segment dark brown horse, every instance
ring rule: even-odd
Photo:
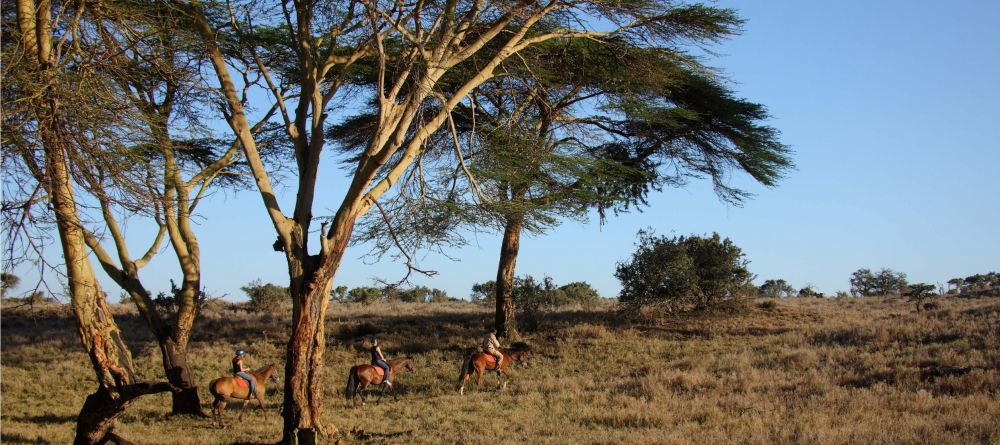
[[[350,370],[345,390],[345,398],[352,401],[352,403],[356,403],[356,398],[359,394],[363,406],[366,402],[364,390],[370,385],[381,385],[382,389],[379,395],[378,402],[389,388],[394,400],[397,400],[395,384],[391,387],[387,388],[384,384],[382,374],[382,369],[374,365],[369,364],[353,366]],[[406,357],[386,361],[390,367],[390,380],[395,382],[396,370],[402,367],[411,372],[415,371],[412,357]]]
[[[249,394],[249,386],[243,387],[238,380],[242,380],[246,383],[241,377],[231,376],[214,379],[209,385],[209,390],[214,397],[213,408],[213,424],[220,427],[224,426],[222,414],[225,407],[227,398],[244,400],[238,421],[242,421],[244,411],[251,398]],[[250,373],[254,377],[256,384],[256,391],[254,398],[259,402],[261,410],[265,410],[263,403],[263,398],[265,394],[265,387],[268,379],[277,384],[277,379],[273,372],[277,369],[276,364],[271,364]]]
[[[477,378],[476,382],[477,390],[481,390],[481,382],[484,371],[497,371],[497,388],[500,390],[506,387],[507,380],[502,380],[500,376],[510,377],[510,373],[508,369],[512,362],[522,363],[526,363],[531,355],[530,350],[526,348],[520,349],[512,349],[504,348],[499,350],[503,356],[499,370],[496,366],[495,359],[489,354],[482,352],[475,353],[466,358],[461,369],[456,389],[458,390],[460,394],[464,394],[464,387],[473,372],[477,373]]]

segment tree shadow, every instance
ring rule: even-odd
[[[32,416],[12,417],[11,420],[17,422],[21,422],[37,424],[51,424],[49,425],[68,423],[75,423],[78,417],[74,415],[57,415],[48,413],[46,414]]]
[[[0,433],[0,442],[7,444],[13,443],[30,444],[53,444],[55,443],[42,438],[36,438],[30,439],[24,436],[18,434],[14,434]]]

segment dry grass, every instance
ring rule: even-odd
[[[536,352],[530,367],[518,369],[507,391],[457,394],[453,390],[462,356],[492,315],[487,309],[468,304],[400,304],[370,307],[340,304],[330,307],[326,423],[338,426],[343,443],[531,443],[535,444],[788,443],[1000,443],[1000,300],[945,300],[938,311],[916,314],[911,303],[896,299],[867,298],[835,300],[793,300],[754,305],[747,315],[706,315],[673,319],[658,325],[628,325],[617,320],[610,308],[556,312],[545,318],[546,331],[525,336]],[[28,314],[5,311],[2,315],[2,443],[70,443],[77,410],[94,383],[65,308],[55,306]],[[257,316],[219,304],[203,313],[191,345],[193,372],[201,383],[225,373],[232,350],[245,345],[251,366],[282,361],[288,313]],[[248,409],[245,425],[213,430],[207,418],[168,418],[169,395],[144,397],[120,420],[120,434],[146,444],[274,443],[280,436],[281,420],[277,413],[281,388],[268,394],[268,413]],[[366,361],[363,338],[377,332],[387,354],[416,356],[418,372],[400,376],[401,400],[353,408],[341,396],[348,366]],[[148,378],[158,377],[159,351],[133,311],[119,307],[119,320],[132,345],[140,372]],[[230,410],[226,419],[235,424],[235,412]]]

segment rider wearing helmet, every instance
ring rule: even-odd
[[[232,359],[233,375],[242,378],[249,383],[249,392],[248,399],[253,398],[256,392],[256,383],[254,377],[249,373],[247,368],[244,366],[243,359],[246,354],[245,349],[237,349],[235,352],[235,357]]]
[[[384,372],[383,382],[391,389],[392,385],[390,381],[390,367],[385,358],[379,346],[377,338],[371,335],[370,339],[372,346],[370,350],[371,354],[371,364],[380,367]]]
[[[496,337],[496,333],[497,331],[495,327],[490,327],[483,338],[482,347],[483,352],[491,355],[496,358],[496,368],[498,371],[503,360],[503,354],[499,351],[500,347],[500,344]]]

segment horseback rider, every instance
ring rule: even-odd
[[[377,338],[372,335],[370,339],[372,344],[371,350],[371,364],[382,368],[384,372],[383,381],[390,389],[393,385],[390,381],[390,367],[385,358],[379,346]]]
[[[237,349],[235,352],[235,357],[232,359],[233,375],[242,378],[249,383],[249,392],[248,399],[254,398],[256,391],[256,385],[255,378],[248,372],[248,368],[244,367],[243,359],[246,354],[245,349]]]
[[[484,336],[482,344],[482,351],[495,357],[496,361],[496,368],[498,371],[503,360],[503,355],[499,350],[501,345],[496,336],[497,331],[495,327],[491,327]]]

